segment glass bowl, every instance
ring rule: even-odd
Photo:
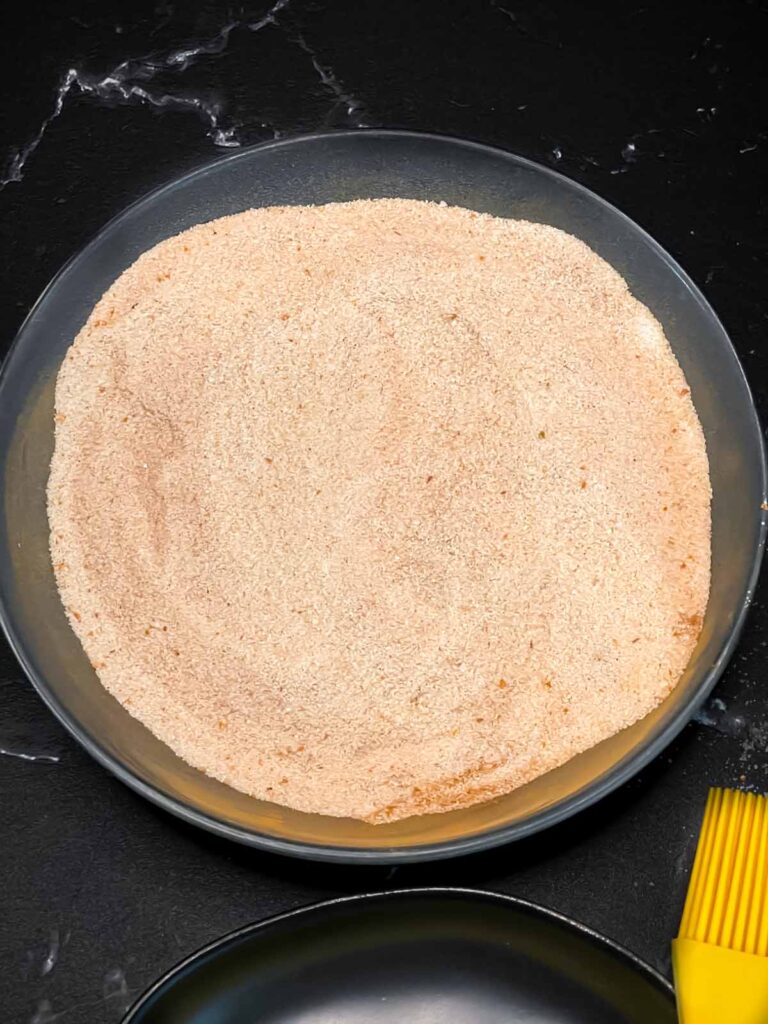
[[[182,818],[224,836],[276,852],[329,861],[400,862],[442,858],[486,848],[534,833],[590,805],[634,775],[671,741],[710,692],[735,647],[756,580],[764,545],[766,470],[761,430],[743,371],[725,331],[699,290],[669,255],[630,219],[583,187],[524,158],[463,140],[397,131],[367,130],[307,136],[272,142],[232,154],[158,189],[121,213],[56,276],[28,316],[3,367],[0,383],[0,616],[10,644],[41,697],[80,743],[98,760],[139,793]],[[667,700],[642,721],[505,797],[463,810],[378,825],[299,812],[248,797],[186,765],[104,691],[68,624],[57,593],[49,557],[45,492],[53,441],[53,390],[60,361],[100,295],[145,249],[195,224],[260,205],[317,203],[390,196],[442,201],[494,214],[549,223],[578,236],[616,268],[662,324],[687,377],[707,441],[713,490],[712,590],[701,636],[688,668]]]

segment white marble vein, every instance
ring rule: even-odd
[[[336,103],[344,106],[347,117],[355,127],[366,127],[361,119],[364,109],[363,103],[352,94],[346,90],[341,82],[336,76],[332,68],[321,63],[316,53],[300,32],[293,36],[294,42],[308,57],[320,81],[334,97]]]
[[[272,24],[277,24],[277,16],[279,12],[288,6],[291,0],[277,0],[263,17],[248,25],[251,31],[258,31]]]
[[[285,29],[279,17],[293,0],[276,0],[256,22],[243,19],[228,21],[213,37],[169,50],[124,60],[102,76],[77,67],[69,67],[61,77],[55,92],[51,110],[27,143],[12,154],[0,182],[0,189],[23,179],[26,165],[40,145],[51,124],[61,115],[68,98],[77,95],[86,96],[106,106],[123,105],[141,105],[161,110],[191,112],[200,119],[213,143],[220,147],[236,147],[241,144],[238,132],[241,127],[225,115],[223,104],[210,94],[162,90],[156,80],[158,75],[182,74],[201,58],[219,55],[227,51],[233,31],[244,28],[254,33],[272,26]],[[286,31],[287,37],[306,54],[320,82],[330,95],[334,110],[342,106],[349,126],[364,127],[364,104],[345,87],[332,68],[322,61],[300,32]],[[255,122],[278,139],[280,132],[263,122]]]
[[[51,1002],[47,999],[41,999],[38,1003],[34,1013],[30,1020],[30,1024],[51,1024],[63,1015],[61,1012],[54,1012]]]
[[[4,175],[0,181],[0,189],[13,182],[18,182],[22,180],[24,167],[28,159],[36,150],[49,126],[61,113],[65,99],[71,89],[70,75],[71,69],[64,77],[57,90],[52,111],[43,121],[35,134],[26,145],[13,154]]]
[[[44,754],[32,754],[23,752],[13,751],[0,747],[0,756],[15,758],[30,762],[36,762],[59,763],[61,759],[59,756]]]
[[[87,95],[106,104],[138,104],[166,110],[188,111],[196,113],[207,127],[208,134],[216,146],[231,147],[240,145],[235,126],[222,124],[222,106],[209,97],[185,93],[165,92],[153,89],[150,82],[161,72],[183,73],[200,58],[221,54],[227,49],[232,31],[245,25],[253,32],[275,22],[277,13],[291,0],[277,0],[260,21],[252,24],[241,21],[230,21],[211,38],[164,52],[124,60],[101,77],[75,67],[68,68],[59,81],[51,111],[28,142],[13,154],[0,181],[0,188],[22,180],[25,166],[40,144],[51,123],[61,115],[66,99],[73,94]]]
[[[41,975],[45,976],[51,973],[54,969],[58,959],[60,948],[60,937],[58,928],[51,929],[48,951],[43,961],[41,969]]]
[[[159,65],[145,64],[135,61],[126,61],[100,77],[71,67],[67,70],[57,88],[52,111],[44,120],[38,130],[26,145],[14,153],[0,182],[0,188],[22,180],[25,166],[40,144],[49,126],[62,112],[66,98],[74,92],[89,96],[105,103],[138,103],[161,109],[196,112],[208,127],[208,133],[215,145],[227,147],[240,145],[234,126],[224,127],[221,122],[221,110],[219,104],[205,97],[153,91],[141,82],[148,82],[159,69]],[[131,73],[137,75],[132,81]]]
[[[166,57],[162,59],[161,67],[173,68],[184,71],[201,56],[221,54],[227,47],[232,30],[238,27],[241,22],[233,21],[226,25],[212,38],[208,41],[171,51]]]
[[[130,1000],[130,995],[125,973],[121,968],[117,967],[109,970],[104,976],[103,989],[103,1002],[114,1002],[121,1013],[123,1013],[127,1010]]]

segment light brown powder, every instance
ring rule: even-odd
[[[508,792],[639,719],[665,698],[687,663],[701,626],[709,585],[710,494],[704,441],[684,377],[654,317],[630,295],[620,276],[583,244],[554,228],[411,201],[385,200],[319,207],[259,209],[197,227],[154,247],[125,272],[99,303],[65,359],[56,386],[56,445],[49,486],[52,560],[70,621],[106,688],[186,761],[239,790],[303,810],[381,821],[463,806]]]

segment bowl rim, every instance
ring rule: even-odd
[[[148,1003],[164,986],[204,957],[232,943],[269,927],[313,912],[331,909],[343,904],[363,904],[380,900],[394,900],[411,897],[438,897],[467,898],[493,902],[497,904],[530,913],[574,932],[580,937],[623,961],[674,1000],[676,991],[669,979],[639,956],[618,942],[567,915],[515,895],[477,888],[454,886],[426,886],[359,893],[306,904],[235,929],[207,943],[178,961],[147,987],[132,1004],[120,1024],[135,1024]]]
[[[53,693],[46,680],[34,669],[14,625],[10,603],[0,585],[0,626],[11,649],[39,696],[70,734],[97,761],[135,791],[181,819],[225,838],[274,853],[318,861],[344,863],[395,864],[446,859],[492,848],[533,835],[586,809],[628,781],[670,744],[705,701],[722,674],[739,641],[758,578],[765,547],[768,516],[766,493],[768,474],[765,443],[751,389],[731,339],[703,293],[672,256],[636,222],[591,189],[551,168],[503,148],[445,134],[398,129],[366,128],[321,131],[268,140],[206,162],[139,197],[111,218],[86,244],[76,251],[50,280],[23,321],[0,367],[0,403],[27,325],[69,267],[95,247],[107,233],[138,208],[156,200],[161,195],[224,164],[248,158],[256,151],[312,144],[333,137],[369,137],[419,140],[457,146],[504,159],[545,175],[597,203],[636,232],[678,278],[720,330],[744,387],[747,410],[758,445],[760,468],[760,492],[763,505],[758,537],[742,599],[727,639],[698,687],[649,741],[574,794],[522,820],[472,834],[434,842],[395,847],[384,844],[377,847],[335,846],[284,838],[230,824],[194,808],[143,779],[104,748]]]

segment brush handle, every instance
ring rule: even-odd
[[[672,956],[680,1024],[768,1024],[768,957],[745,953],[686,938],[678,938],[672,944]]]

